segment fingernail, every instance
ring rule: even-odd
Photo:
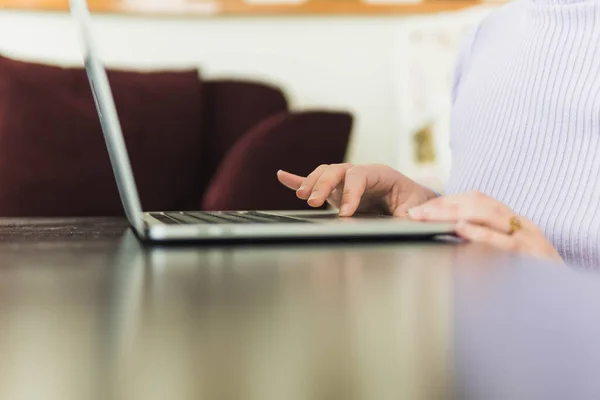
[[[317,197],[317,193],[313,192],[310,196],[308,200],[311,201],[311,200],[315,200]]]
[[[350,206],[348,204],[344,204],[340,209],[340,215],[342,216],[346,216],[350,214]]]
[[[307,187],[306,186],[302,186],[297,190],[299,191],[303,191],[307,190]]]
[[[422,212],[420,208],[419,207],[415,207],[408,210],[409,217],[410,216],[414,218],[420,217],[422,214]]]

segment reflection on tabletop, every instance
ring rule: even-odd
[[[326,246],[299,253],[286,248],[267,252],[250,248],[237,251],[210,250],[200,253],[193,249],[148,251],[138,265],[149,274],[143,284],[143,273],[139,273],[138,290],[126,289],[127,293],[144,293],[135,299],[125,296],[143,310],[145,318],[127,333],[122,332],[131,355],[121,365],[129,381],[121,392],[127,397],[151,398],[176,392],[192,398],[307,399],[420,398],[434,398],[449,391],[448,363],[449,295],[449,270],[434,257],[427,257],[417,264],[410,260],[399,260],[395,245],[378,251],[369,251],[364,248],[346,249],[333,253]]]
[[[547,394],[553,383],[540,376],[537,382],[523,377],[533,376],[524,360],[505,358],[529,352],[528,356],[543,362],[556,347],[557,334],[571,346],[573,353],[561,352],[562,359],[568,366],[582,365],[593,356],[600,360],[600,340],[583,353],[580,348],[594,337],[600,338],[600,320],[590,317],[600,315],[600,280],[594,275],[577,272],[468,245],[418,243],[408,244],[201,248],[194,247],[144,248],[128,232],[111,252],[85,253],[80,266],[61,266],[60,257],[47,269],[12,263],[0,270],[0,393],[2,398],[93,399],[414,399],[475,398],[519,398],[523,394]],[[569,374],[572,383],[590,390],[585,374]],[[556,372],[549,366],[545,372],[550,376]]]

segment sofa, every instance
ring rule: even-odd
[[[281,186],[276,179],[277,169],[283,169],[305,175],[319,164],[343,162],[352,128],[353,118],[349,112],[338,110],[291,110],[282,89],[267,83],[229,79],[205,80],[196,68],[176,70],[142,71],[109,69],[108,74],[144,211],[180,210],[302,209],[308,206],[297,199],[292,191]],[[68,68],[18,60],[0,56],[0,217],[24,217],[119,216],[124,214],[118,194],[90,88],[83,68]]]

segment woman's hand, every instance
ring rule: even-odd
[[[296,191],[297,197],[308,202],[311,207],[321,207],[326,201],[335,207],[340,209],[340,216],[352,216],[355,212],[374,213],[384,213],[396,216],[407,216],[408,209],[422,204],[436,196],[434,192],[418,184],[399,172],[385,165],[374,165],[354,166],[350,164],[335,164],[331,165],[321,165],[305,178],[283,171],[278,171],[278,178],[281,183],[291,189]]]
[[[462,237],[473,242],[485,243],[506,251],[525,253],[536,257],[563,261],[559,254],[536,225],[526,218],[517,215],[502,203],[478,192],[470,192],[461,195],[439,197],[408,211],[412,219],[423,221],[457,222],[457,234]]]

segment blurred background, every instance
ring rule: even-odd
[[[385,163],[440,191],[450,169],[448,134],[452,74],[459,47],[466,34],[500,3],[460,0],[89,0],[99,49],[109,69],[144,72],[165,71],[185,73],[195,69],[202,84],[197,120],[175,106],[199,93],[186,91],[182,79],[169,86],[161,76],[147,76],[150,82],[162,82],[172,91],[153,100],[146,83],[131,77],[120,89],[118,76],[110,76],[132,159],[144,206],[219,209],[248,208],[292,208],[292,197],[268,203],[251,200],[251,191],[256,189],[262,173],[272,174],[276,165],[304,174],[321,162]],[[120,210],[106,158],[98,158],[104,169],[82,165],[95,159],[81,148],[84,120],[71,124],[79,129],[77,147],[65,132],[71,125],[54,124],[54,119],[78,121],[85,112],[75,104],[90,106],[89,102],[66,101],[58,110],[62,90],[73,90],[73,77],[66,77],[64,68],[81,68],[81,50],[66,0],[0,0],[0,103],[0,141],[7,142],[6,136],[32,136],[19,148],[12,139],[10,154],[27,153],[0,165],[0,184],[14,191],[0,198],[0,214],[9,215],[113,214]],[[153,152],[150,144],[132,134],[143,126],[135,122],[134,106],[154,111],[162,109],[159,104],[171,104],[173,109],[163,116],[177,122],[163,140],[179,139],[177,129],[197,124],[201,138],[172,150],[156,142],[167,155]],[[66,191],[77,192],[92,178],[98,181],[86,191],[98,190],[105,178],[108,195],[94,194],[97,203],[115,202],[113,209],[99,204],[81,210],[71,205],[61,207],[67,200],[57,197],[45,208],[25,203],[33,190],[46,197],[57,196],[57,179]],[[181,171],[174,169],[168,173],[179,176],[196,167],[196,174],[171,185],[167,175],[164,185],[152,178],[158,165],[181,161]],[[119,92],[132,92],[138,83],[149,105],[125,99]],[[39,136],[61,137],[62,145],[42,143],[34,154],[30,148]],[[16,176],[14,171],[24,159],[36,165],[34,174]],[[88,146],[101,147],[96,119]],[[167,200],[151,198],[158,189],[178,194]],[[247,193],[236,193],[240,180],[255,182]],[[82,176],[73,175],[74,165],[64,165],[65,159],[78,159]],[[18,102],[21,110],[15,123],[6,122]],[[30,119],[39,119],[38,128],[26,127]],[[22,105],[37,101],[41,103],[29,111]],[[27,90],[32,92],[20,102],[14,100]],[[324,140],[322,148],[306,143]],[[192,186],[199,188],[195,193],[181,189]],[[15,89],[15,82],[30,81]],[[275,152],[282,158],[267,160]],[[197,144],[197,155],[188,153]],[[151,158],[143,161],[142,149]],[[40,117],[46,109],[52,116]],[[231,197],[249,200],[232,202]],[[94,200],[79,198],[88,205]],[[44,89],[53,95],[44,98]],[[150,124],[159,128],[161,120]],[[57,163],[65,168],[55,170]],[[273,187],[261,191],[268,194]]]

